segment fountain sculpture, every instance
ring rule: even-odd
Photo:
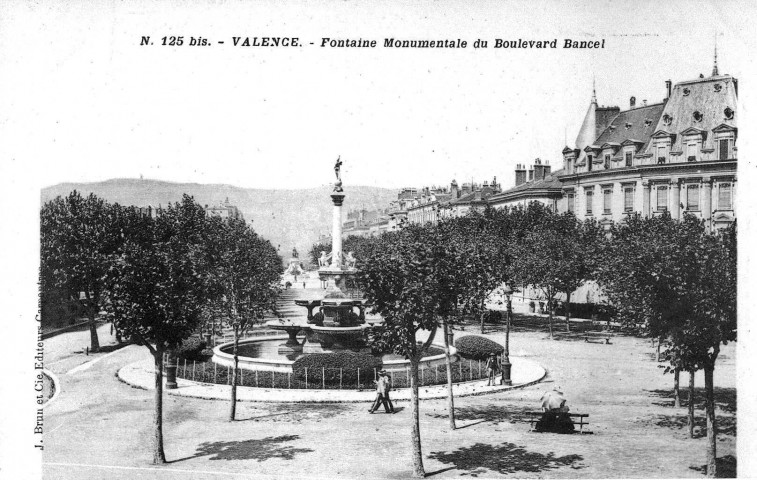
[[[295,304],[307,308],[307,324],[285,323],[271,321],[266,324],[269,328],[287,331],[289,340],[279,348],[280,353],[300,351],[304,353],[322,353],[348,349],[358,351],[366,349],[364,339],[364,331],[367,326],[365,320],[365,302],[359,298],[351,298],[346,292],[347,280],[357,274],[356,261],[351,251],[345,258],[342,251],[342,207],[345,196],[342,186],[341,175],[342,162],[339,157],[334,167],[336,178],[333,190],[330,196],[333,204],[332,229],[332,253],[321,252],[318,274],[321,280],[326,286],[326,292],[322,299],[310,300],[303,299],[295,300]],[[304,331],[307,337],[302,345],[297,339],[299,331]],[[314,315],[313,312],[317,307],[320,311]]]
[[[330,195],[333,205],[332,230],[332,250],[330,254],[322,251],[318,261],[319,265],[318,274],[326,289],[321,299],[296,299],[294,303],[307,309],[306,319],[296,320],[273,320],[265,323],[269,328],[286,332],[288,336],[287,341],[277,347],[278,358],[262,351],[269,339],[248,339],[240,342],[240,347],[259,347],[261,351],[239,357],[239,367],[245,369],[291,372],[293,357],[304,354],[337,352],[347,350],[359,352],[371,352],[366,343],[366,330],[371,326],[366,320],[365,311],[368,306],[365,300],[352,292],[348,285],[357,273],[357,260],[351,251],[344,257],[342,249],[342,205],[345,197],[340,172],[342,163],[339,158],[335,165],[336,182]],[[215,347],[213,361],[223,365],[234,365],[229,351],[231,344],[223,344]],[[392,371],[403,371],[409,366],[405,359],[388,359],[384,360],[384,369]],[[439,347],[439,352],[424,358],[421,362],[427,367],[441,365],[446,361],[443,352]],[[452,360],[456,361],[455,349],[451,346]],[[301,342],[298,338],[303,332],[306,337]]]

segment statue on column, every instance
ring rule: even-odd
[[[298,258],[298,252],[296,248],[297,247],[294,247],[292,253],[292,257],[296,259]]]
[[[339,156],[335,164],[334,169],[336,177],[336,182],[334,187],[334,191],[337,192],[341,192],[343,191],[342,186],[342,182],[340,173],[342,162]]]

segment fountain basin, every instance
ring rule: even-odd
[[[283,356],[277,356],[276,352],[280,342],[290,337],[286,335],[244,339],[239,341],[240,347],[258,344],[262,356],[256,357],[239,355],[239,368],[246,370],[273,371],[283,373],[291,373],[294,361]],[[220,365],[233,367],[233,342],[228,342],[214,347],[212,361]],[[420,363],[423,368],[431,368],[441,365],[445,365],[445,356],[443,352],[444,346],[439,344],[431,344],[437,349],[442,351],[423,358]],[[410,361],[403,359],[385,359],[382,367],[388,371],[404,371],[410,367]],[[452,362],[456,362],[458,358],[455,347],[450,346],[450,354]]]

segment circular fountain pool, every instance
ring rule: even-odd
[[[280,336],[245,339],[239,341],[239,368],[247,370],[254,370],[284,372],[292,372],[292,365],[296,359],[306,354],[299,352],[292,352],[280,353],[281,340],[289,338],[285,335]],[[426,356],[421,361],[421,366],[428,368],[446,364],[443,345],[433,344],[429,349]],[[217,345],[214,350],[213,362],[226,366],[233,366],[233,342]],[[391,371],[404,371],[411,364],[401,356],[393,354],[380,354],[384,369]],[[453,362],[457,361],[456,347],[450,346],[450,355]]]

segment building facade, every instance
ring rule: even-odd
[[[666,98],[659,104],[636,106],[632,96],[629,109],[618,113],[604,130],[594,139],[579,136],[574,148],[566,147],[562,152],[565,167],[560,178],[562,194],[558,207],[559,211],[572,211],[579,219],[594,218],[607,225],[635,214],[646,216],[668,213],[678,220],[685,212],[703,219],[707,228],[724,228],[735,219],[737,138],[736,113],[738,81],[729,75],[719,75],[716,66],[711,76],[677,83],[666,82]]]

